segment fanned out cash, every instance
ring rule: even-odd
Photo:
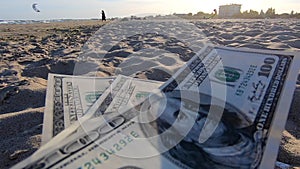
[[[207,46],[200,51],[164,84],[159,82],[136,79],[120,75],[113,79],[90,78],[59,75],[50,75],[48,80],[47,99],[44,122],[49,130],[43,130],[43,136],[48,142],[30,157],[12,168],[137,168],[221,168],[225,169],[234,168],[274,168],[281,134],[284,127],[296,82],[300,62],[298,53],[290,53],[274,51],[241,49]],[[61,114],[59,123],[55,122],[57,110]],[[60,108],[56,109],[57,104]]]
[[[44,144],[48,142],[52,138],[68,127],[73,123],[83,116],[87,111],[93,104],[110,85],[113,82],[114,78],[101,78],[89,77],[73,76],[53,74],[49,74],[48,79],[46,101],[44,116],[44,120],[42,142]]]
[[[150,94],[150,91],[157,89],[162,84],[161,82],[137,79],[121,76],[118,77],[115,83],[113,83],[115,78],[100,78],[90,77],[72,76],[53,74],[49,74],[48,80],[47,99],[44,117],[43,142],[45,143],[68,127],[86,114],[89,109],[102,94],[104,99],[97,101],[93,108],[99,106],[99,111],[105,111],[112,102],[112,98],[117,94],[118,99],[114,100],[113,105],[109,107],[112,112],[117,112],[120,108],[124,108],[124,106],[128,106],[136,104],[140,102]],[[102,113],[94,116],[99,116],[105,112]],[[125,92],[118,92],[121,90]]]

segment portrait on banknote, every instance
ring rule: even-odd
[[[222,118],[212,135],[203,143],[199,143],[199,137],[208,115],[210,107],[214,106],[216,109],[219,105],[210,105],[211,101],[211,97],[205,94],[200,94],[201,105],[193,103],[193,100],[184,99],[180,98],[180,91],[174,91],[178,94],[172,94],[173,97],[167,97],[167,105],[165,106],[167,110],[161,113],[157,120],[151,123],[152,127],[158,129],[156,134],[160,135],[161,142],[169,151],[164,152],[163,155],[176,163],[182,163],[192,168],[245,168],[249,168],[249,167],[255,158],[256,153],[262,153],[260,152],[256,152],[256,146],[258,146],[253,137],[255,132],[255,125],[248,120],[238,108],[234,107],[227,102],[225,106]],[[147,125],[143,124],[141,125],[146,136],[152,137],[154,133],[148,133],[151,129],[147,128]],[[192,127],[188,127],[189,122],[193,124]],[[185,130],[189,130],[187,134]],[[177,139],[181,139],[178,143]],[[149,115],[154,114],[149,112]]]

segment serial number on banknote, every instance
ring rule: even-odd
[[[243,78],[242,82],[240,84],[237,89],[235,94],[238,96],[242,96],[244,92],[244,91],[248,85],[248,84],[251,79],[251,78],[254,74],[257,68],[257,66],[255,65],[250,65],[250,66],[247,72]]]
[[[98,156],[93,158],[89,161],[83,164],[82,166],[78,167],[78,169],[92,169],[96,167],[97,165],[101,165],[104,162],[110,159],[111,156],[116,153],[121,151],[131,143],[137,138],[141,136],[137,133],[138,132],[132,131],[131,132],[120,139],[116,140],[112,140],[114,141],[111,148],[107,148],[104,152],[99,153],[99,155]],[[96,144],[95,146],[89,149],[90,151],[94,149],[100,145]]]

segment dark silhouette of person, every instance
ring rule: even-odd
[[[217,15],[217,10],[216,9],[212,10],[214,11],[214,15]]]
[[[103,9],[101,13],[102,15],[102,21],[106,21],[106,16],[104,11]]]

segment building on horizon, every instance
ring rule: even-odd
[[[241,4],[231,4],[229,5],[223,5],[219,6],[219,18],[229,18],[233,17],[233,16],[241,13]]]

